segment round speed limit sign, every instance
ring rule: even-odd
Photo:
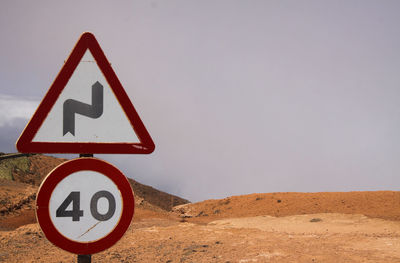
[[[59,247],[70,252],[78,254],[94,254],[110,247],[122,237],[129,226],[134,212],[134,199],[131,187],[127,179],[117,168],[106,162],[93,158],[80,158],[63,163],[50,172],[41,185],[37,196],[36,211],[38,222],[48,240]]]

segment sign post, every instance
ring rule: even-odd
[[[86,255],[82,255],[78,254],[77,259],[77,263],[91,263],[91,254]],[[85,157],[94,157],[93,154],[80,154],[79,156],[80,158]]]
[[[91,261],[91,255],[78,255],[77,262],[80,263],[90,263]]]
[[[91,254],[99,252],[110,247],[120,239],[128,228],[134,213],[134,199],[132,190],[127,179],[116,167],[102,160],[93,158],[93,153],[108,154],[149,154],[154,151],[155,145],[151,137],[93,34],[85,32],[81,36],[47,93],[16,143],[18,151],[24,153],[79,153],[80,158],[64,162],[49,173],[42,183],[37,194],[36,207],[37,220],[48,240],[60,248],[78,255],[78,262],[82,263],[91,262]]]

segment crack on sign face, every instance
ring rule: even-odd
[[[96,223],[86,231],[84,233],[77,237],[77,239],[81,238],[83,236],[93,229],[94,228],[100,223],[102,222],[100,221],[99,221]]]

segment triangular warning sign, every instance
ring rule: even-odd
[[[116,153],[147,154],[154,151],[155,146],[149,134],[140,118],[93,34],[87,32],[82,34],[67,60],[31,119],[22,133],[16,144],[18,151],[29,153]]]

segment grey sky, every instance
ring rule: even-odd
[[[17,134],[22,131],[21,114],[28,118],[33,114],[32,101],[38,103],[45,94],[82,32],[93,32],[157,145],[153,155],[98,155],[114,164],[130,177],[194,201],[256,192],[305,191],[397,190],[400,182],[400,87],[400,2],[396,1],[118,1],[32,1],[1,1],[0,6],[0,108],[5,107],[5,96],[13,96],[26,110],[14,118],[0,111],[1,151],[15,151],[5,139],[14,127]]]

